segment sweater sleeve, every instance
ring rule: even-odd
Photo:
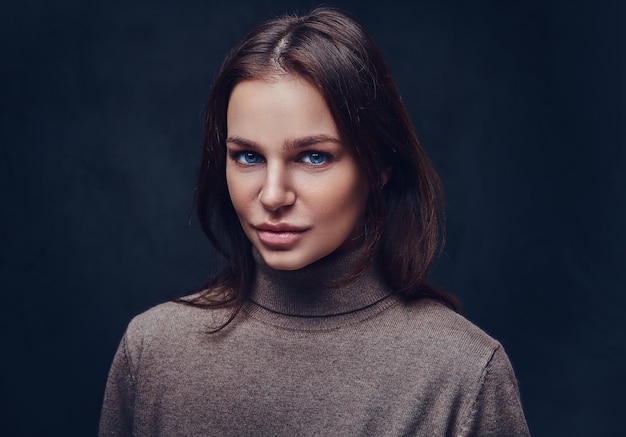
[[[99,433],[99,437],[111,436],[122,437],[132,436],[133,416],[135,389],[134,376],[133,378],[127,347],[127,338],[125,334],[122,340],[115,355],[109,374],[106,386],[100,420]]]
[[[478,394],[466,419],[461,436],[497,437],[501,436],[514,437],[526,437],[530,436],[529,430],[523,412],[516,378],[509,360],[503,348],[499,345],[484,369],[480,379]]]

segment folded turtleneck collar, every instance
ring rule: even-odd
[[[254,316],[266,318],[270,323],[295,328],[328,328],[344,323],[361,319],[369,314],[378,312],[392,304],[396,299],[386,299],[394,293],[385,284],[375,262],[353,281],[340,287],[328,287],[328,284],[342,279],[355,268],[364,249],[362,247],[343,254],[332,254],[301,269],[293,271],[276,270],[269,267],[263,260],[260,254],[253,248],[253,253],[256,264],[256,277],[246,310]]]

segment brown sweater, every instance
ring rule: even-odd
[[[423,299],[408,303],[393,294],[381,281],[373,268],[347,287],[330,290],[321,285],[344,273],[352,264],[356,253],[328,257],[297,272],[274,271],[258,261],[256,288],[233,323],[215,335],[206,333],[224,314],[173,303],[162,304],[136,317],[130,324],[113,361],[106,389],[100,424],[100,436],[307,436],[311,435],[374,436],[529,436],[514,374],[502,346],[465,319],[434,300]]]

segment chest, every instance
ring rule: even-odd
[[[144,435],[313,435],[327,434],[330,430],[336,435],[415,435],[417,430],[434,435],[446,435],[464,401],[462,383],[446,375],[445,362],[430,351],[429,347],[413,343],[409,347],[405,342],[363,334],[340,335],[336,332],[304,334],[257,329],[214,341],[183,342],[166,347],[167,352],[139,367],[137,374],[137,409],[146,411],[145,417],[152,417],[144,424],[152,430],[143,430]],[[447,412],[445,418],[440,417],[442,411]]]

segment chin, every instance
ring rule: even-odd
[[[259,251],[265,263],[271,268],[275,270],[293,271],[301,269],[311,264],[324,257],[324,255],[316,257],[317,256],[302,256],[290,250],[278,251],[270,251],[263,249],[259,250]]]
[[[290,271],[298,270],[304,267],[310,263],[299,260],[288,253],[288,251],[281,253],[268,253],[260,252],[266,264],[271,268],[275,270],[279,270]]]

